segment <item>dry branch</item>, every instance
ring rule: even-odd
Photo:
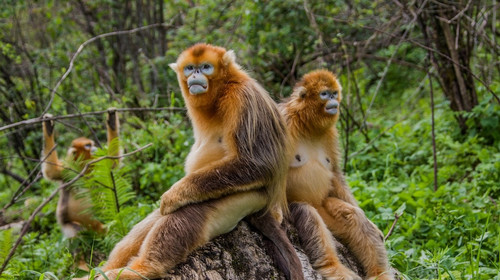
[[[9,129],[23,125],[29,125],[49,120],[56,120],[72,118],[77,118],[85,116],[96,115],[104,114],[108,112],[108,110],[100,110],[102,111],[97,111],[85,113],[72,114],[60,116],[46,117],[39,117],[10,124],[2,127],[0,127],[0,132]],[[118,112],[143,111],[184,111],[187,109],[180,107],[162,107],[158,108],[120,108],[114,109]]]
[[[149,29],[161,26],[167,29],[173,27],[172,23],[166,24],[167,23],[158,23],[136,28],[129,30],[116,31],[102,34],[91,38],[81,44],[71,59],[67,70],[66,71],[56,84],[54,88],[52,89],[49,102],[41,115],[46,114],[51,106],[55,94],[57,90],[61,84],[67,77],[69,75],[73,68],[74,63],[78,55],[83,51],[84,47],[93,42],[99,39],[107,37],[128,34],[130,34]],[[170,21],[173,22],[175,18]]]

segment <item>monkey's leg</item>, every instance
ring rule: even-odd
[[[68,220],[79,225],[92,230],[99,233],[105,233],[105,228],[103,224],[93,216],[93,214],[88,211],[92,206],[90,202],[83,198],[76,198],[74,191],[69,191],[63,190],[60,197],[67,196],[66,202],[67,204],[65,208],[67,212],[66,216]]]
[[[389,269],[388,259],[381,231],[365,216],[363,210],[337,198],[330,197],[325,199],[323,206],[318,208],[319,213],[335,237],[345,242],[364,267],[368,279],[392,280],[394,278]]]
[[[292,217],[294,224],[297,229],[300,240],[306,253],[309,257],[314,268],[317,269],[324,278],[333,280],[338,279],[348,280],[349,279],[361,280],[361,278],[342,264],[338,258],[333,239],[330,232],[327,228],[316,209],[308,204],[295,202],[290,204],[291,217]]]
[[[281,270],[285,275],[287,279],[300,280],[304,279],[302,270],[302,266],[296,252],[286,234],[276,219],[274,218],[272,213],[268,211],[263,213],[263,210],[249,216],[250,223],[260,231],[264,236],[268,238],[271,244],[268,246],[271,252],[271,255]]]
[[[42,168],[43,174],[46,179],[53,180],[62,180],[62,172],[63,168],[61,163],[58,158],[57,152],[56,150],[50,151],[55,147],[54,132],[54,124],[53,120],[46,121],[42,122],[44,145],[42,154],[46,161],[42,163]],[[46,117],[53,117],[49,113],[43,116]]]
[[[267,201],[267,197],[264,191],[250,191],[252,192],[239,193],[219,199],[197,204],[191,204],[181,208],[170,214],[158,217],[143,242],[137,257],[132,260],[126,268],[118,268],[107,271],[106,275],[109,279],[113,279],[120,274],[120,279],[141,279],[138,273],[143,276],[152,279],[164,277],[177,264],[185,260],[189,253],[219,235],[231,231],[242,218],[265,207]],[[103,275],[99,279],[104,280]]]
[[[161,216],[159,210],[155,210],[144,219],[133,227],[131,230],[120,242],[116,244],[109,256],[108,260],[102,269],[103,271],[107,271],[113,269],[124,267],[129,263],[132,258],[138,255],[141,246],[144,240],[155,224],[159,220]]]
[[[56,211],[56,218],[62,229],[63,234],[68,238],[72,238],[76,236],[79,231],[81,230],[81,226],[77,223],[73,222],[70,216],[70,210],[69,203],[70,205],[71,196],[70,191],[63,189],[59,190],[59,198]]]

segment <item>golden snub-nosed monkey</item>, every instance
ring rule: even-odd
[[[94,142],[88,138],[82,137],[73,140],[64,161],[59,160],[56,150],[51,151],[55,145],[54,132],[54,124],[53,120],[45,120],[43,123],[43,133],[44,145],[42,155],[45,160],[42,164],[42,169],[44,177],[49,180],[60,182],[64,181],[62,174],[64,169],[70,161],[81,160],[83,162],[92,158],[92,154],[96,149]],[[56,212],[57,220],[61,226],[63,234],[69,238],[76,236],[82,227],[103,233],[105,230],[101,222],[95,219],[92,214],[86,210],[93,206],[87,201],[76,197],[74,189],[68,188],[60,189],[59,195],[59,199]],[[109,154],[113,156],[117,156],[120,154],[118,145],[111,145],[111,141],[119,136],[119,120],[115,108],[109,108],[106,124],[107,130],[107,138],[109,149]],[[53,117],[50,114],[46,114],[45,118]]]
[[[296,85],[290,98],[280,105],[290,131],[293,154],[287,180],[287,197],[289,202],[295,202],[290,205],[292,216],[296,218],[296,224],[302,242],[306,244],[306,250],[312,259],[314,266],[326,277],[333,279],[360,279],[338,261],[335,249],[332,245],[330,233],[325,231],[327,227],[336,238],[347,245],[363,266],[368,279],[379,279],[383,280],[394,279],[390,271],[382,233],[365,215],[363,211],[358,205],[347,184],[340,168],[338,141],[338,133],[335,126],[339,116],[341,97],[341,87],[333,73],[325,70],[318,70],[306,74]],[[319,215],[324,222],[318,221]]]
[[[300,262],[290,242],[282,232],[271,232],[282,230],[271,214],[286,208],[286,175],[289,160],[287,127],[275,104],[264,89],[235,63],[235,54],[220,47],[203,44],[196,44],[181,53],[176,62],[169,66],[176,71],[179,83],[193,127],[195,142],[186,160],[185,167],[186,175],[162,195],[160,209],[155,211],[134,227],[126,237],[116,245],[103,269],[109,279],[114,279],[118,274],[120,279],[140,279],[137,273],[148,278],[160,278],[176,265],[184,260],[188,254],[218,235],[229,232],[246,216],[257,213],[255,217],[277,225],[276,227],[260,227],[266,236],[283,245],[280,250],[283,255],[288,254],[285,273],[289,279],[303,279]]]

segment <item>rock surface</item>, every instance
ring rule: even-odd
[[[271,258],[266,252],[264,238],[260,233],[243,220],[232,232],[220,236],[211,241],[192,253],[185,262],[180,264],[170,272],[169,276],[163,279],[187,280],[198,279],[214,280],[225,279],[285,279],[283,273],[276,267]],[[295,233],[295,229],[285,221],[284,226],[291,241],[294,246],[301,261],[305,279],[322,280],[321,276],[312,267],[309,262],[309,259],[301,248],[300,243]],[[337,248],[341,261],[359,275],[363,275],[363,271],[355,259],[343,245],[337,242]]]

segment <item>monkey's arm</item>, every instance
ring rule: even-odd
[[[191,203],[195,203],[211,199],[215,199],[228,194],[266,187],[272,192],[275,187],[267,184],[285,172],[281,168],[287,168],[287,134],[286,125],[277,118],[279,114],[277,110],[265,106],[264,101],[256,99],[254,106],[240,106],[245,109],[238,116],[233,118],[240,120],[234,128],[227,128],[228,133],[224,136],[229,153],[225,159],[211,163],[211,165],[187,175],[162,196],[160,207],[163,215],[170,213],[183,206]],[[255,112],[256,108],[261,108],[260,112]]]
[[[332,190],[329,194],[330,197],[336,197],[344,201],[349,203],[354,206],[358,207],[358,204],[355,198],[345,180],[344,176],[340,170],[334,170],[334,176],[332,180],[332,186],[333,186]]]
[[[225,195],[259,188],[263,186],[265,181],[265,167],[246,161],[239,159],[230,159],[218,163],[209,169],[204,169],[189,174],[171,187],[168,191],[163,194],[161,199],[160,210],[163,215],[173,212],[179,208],[188,204],[200,202],[221,197]]]
[[[50,151],[55,147],[54,132],[54,124],[53,120],[47,120],[42,123],[43,131],[44,145],[42,154],[42,158],[45,158],[45,160],[42,164],[42,168],[43,174],[46,179],[53,180],[62,180],[62,172],[63,168],[62,163],[58,158],[56,150]],[[53,115],[47,114],[44,117],[50,118]]]

